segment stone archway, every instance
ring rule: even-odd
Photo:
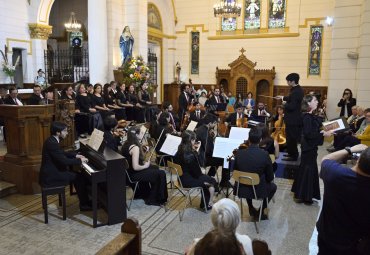
[[[40,3],[38,10],[37,15],[36,23],[38,24],[49,25],[49,19],[52,6],[55,0],[41,0]]]

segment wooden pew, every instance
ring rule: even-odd
[[[128,218],[122,225],[121,229],[121,233],[96,253],[98,255],[108,255],[112,254],[127,255],[136,255],[142,253],[142,235],[141,228],[137,220],[133,218]]]

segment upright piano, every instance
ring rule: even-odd
[[[127,218],[126,207],[126,188],[125,172],[128,167],[127,161],[124,157],[107,147],[106,146],[102,152],[96,151],[83,142],[81,142],[80,149],[81,154],[88,158],[88,162],[82,164],[82,168],[91,182],[92,203],[93,211],[93,228],[107,224],[109,225],[121,223]],[[105,223],[97,224],[97,206],[98,202],[103,206],[107,213],[108,217],[108,221]]]

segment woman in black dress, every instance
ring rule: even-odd
[[[147,205],[157,205],[157,206],[165,204],[167,201],[168,195],[167,190],[166,175],[164,171],[159,169],[157,166],[151,165],[149,161],[144,162],[144,156],[141,144],[139,142],[140,128],[135,126],[129,129],[127,133],[127,138],[126,142],[122,145],[122,154],[127,160],[129,164],[129,169],[127,170],[133,182],[134,181],[138,181],[143,182],[150,183],[150,189],[149,194],[144,194],[144,192],[141,188],[142,184],[138,190],[137,190],[144,199]]]
[[[342,97],[338,103],[337,107],[341,107],[340,117],[344,116],[346,118],[350,117],[352,114],[352,107],[356,105],[356,98],[353,98],[352,92],[350,89],[346,88],[343,93]]]
[[[303,99],[302,103],[303,119],[303,128],[301,142],[301,149],[302,153],[301,158],[301,163],[298,171],[295,173],[293,186],[291,191],[294,192],[294,197],[296,202],[300,203],[304,202],[305,204],[310,205],[313,203],[312,199],[321,200],[320,194],[319,179],[317,161],[317,157],[318,145],[322,145],[323,141],[323,136],[329,136],[333,133],[324,131],[320,131],[322,124],[322,118],[311,113],[317,109],[318,103],[317,98],[313,95],[306,95]]]
[[[128,102],[128,100],[126,94],[126,87],[125,83],[123,83],[117,88],[117,92],[115,96],[117,105],[125,109],[126,117],[127,120],[133,120],[134,116],[133,110],[134,105]]]
[[[144,110],[143,105],[140,104],[137,94],[135,92],[135,88],[133,84],[132,83],[129,87],[127,95],[127,99],[130,104],[134,105],[133,116],[133,120],[137,121],[139,123],[144,123],[145,121],[144,114]]]
[[[201,168],[200,168],[198,151],[201,144],[196,142],[196,134],[192,131],[187,130],[182,133],[182,140],[177,152],[175,156],[175,162],[182,166],[183,174],[180,178],[182,183],[184,187],[202,187],[204,193],[206,205],[204,205],[202,196],[200,206],[202,209],[206,206],[208,211],[212,208],[215,189],[216,183],[215,179],[207,175],[203,174]]]
[[[95,109],[101,114],[103,121],[107,116],[112,115],[112,114],[110,110],[106,105],[102,96],[102,85],[98,83],[94,85],[94,93],[92,97],[93,103],[95,105]]]
[[[119,106],[116,104],[114,96],[115,96],[112,90],[112,85],[108,83],[104,85],[103,92],[103,96],[105,105],[110,109],[114,111],[115,115],[115,118],[118,120],[126,119],[126,114],[125,109],[120,106]]]
[[[138,97],[139,103],[143,106],[144,106],[145,111],[144,109],[145,120],[146,122],[150,122],[152,118],[152,103],[149,92],[148,91],[148,87],[147,83],[145,83],[141,85],[141,89],[138,93]]]

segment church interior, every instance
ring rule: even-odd
[[[299,74],[299,83],[304,95],[311,94],[317,98],[320,117],[325,121],[351,117],[350,111],[338,104],[348,90],[368,124],[366,109],[370,108],[370,0],[299,0],[79,0],[1,0],[2,5],[0,35],[1,65],[0,78],[0,203],[0,254],[184,254],[196,238],[201,238],[213,228],[210,211],[206,212],[198,206],[206,195],[201,196],[199,188],[189,199],[173,180],[178,174],[178,169],[168,165],[167,154],[174,156],[190,121],[199,119],[197,104],[207,113],[215,113],[217,120],[215,140],[220,136],[223,140],[230,136],[230,115],[240,107],[251,122],[235,123],[236,127],[250,130],[254,121],[264,123],[269,130],[283,129],[283,124],[275,124],[279,119],[279,106],[291,92],[288,75],[294,73]],[[236,232],[267,244],[271,253],[253,250],[253,254],[318,254],[316,223],[323,205],[324,183],[319,179],[320,198],[309,203],[296,203],[291,188],[301,160],[284,162],[285,145],[277,139],[279,150],[271,159],[275,167],[273,183],[278,187],[266,210],[269,218],[262,220],[254,217],[246,200],[234,195],[231,187],[220,185],[210,203],[229,198],[237,203],[241,212],[241,221]],[[128,157],[100,145],[95,148],[91,137],[103,139],[108,112],[113,112],[118,126],[119,148],[129,139],[128,134],[136,124],[141,134],[140,140],[147,149],[145,160],[166,173],[166,203],[152,204],[134,195],[140,187],[125,169],[136,167]],[[92,201],[91,210],[82,210],[80,196],[71,182],[58,189],[41,187],[39,183],[40,168],[44,159],[44,147],[54,121],[63,122],[69,134],[57,143],[66,151],[79,150],[88,160],[70,171],[85,171],[86,178],[90,178],[88,191]],[[157,148],[163,132],[154,139],[151,129],[169,110],[169,125],[180,140],[172,140],[171,146],[178,141],[174,154],[161,152]],[[81,94],[89,94],[90,89],[95,93],[100,89],[100,97],[108,101],[112,92],[122,95],[124,99],[115,97],[100,107],[97,100],[85,113],[76,98]],[[333,136],[327,136],[318,148],[316,159],[319,172],[322,158],[333,150]],[[214,165],[203,164],[200,168],[204,173],[215,167],[215,182],[224,178],[225,162]],[[225,103],[207,104],[217,89]],[[269,113],[261,119],[251,117],[260,106]],[[35,93],[41,98],[37,106],[29,101]],[[230,185],[235,186],[237,181],[229,171]],[[344,164],[351,168],[356,162],[348,159]],[[360,139],[360,143],[369,145],[370,141]],[[261,201],[253,201],[255,207],[262,205]],[[10,105],[5,102],[7,98],[14,98]],[[96,169],[89,170],[86,162]],[[181,97],[187,102],[183,108]]]

